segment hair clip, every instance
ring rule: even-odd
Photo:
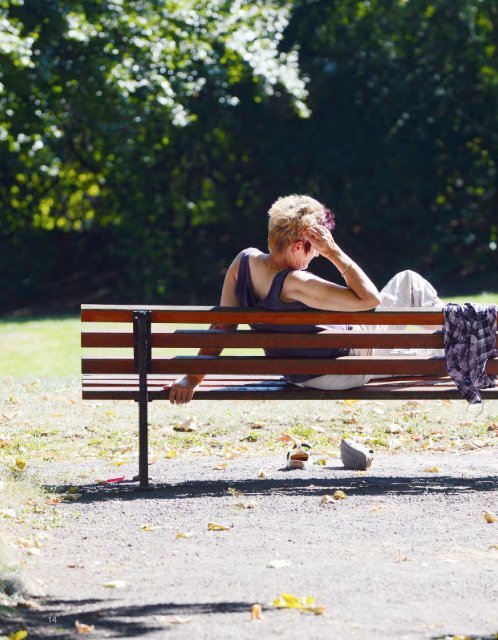
[[[324,208],[324,216],[325,214],[324,226],[328,228],[330,232],[331,231],[335,228],[335,224],[336,224],[334,213],[330,210],[326,208]]]

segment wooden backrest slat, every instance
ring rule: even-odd
[[[134,347],[134,337],[132,332],[81,332],[81,348],[117,348]]]
[[[157,358],[153,360],[151,373],[162,374],[175,373],[179,374],[194,373],[208,374],[212,373],[247,374],[308,374],[317,376],[325,374],[376,374],[419,375],[446,375],[445,359],[435,359],[420,357],[367,357],[349,356],[333,360],[325,359],[288,359],[251,356],[197,357],[178,357],[167,359]],[[82,370],[84,374],[100,373],[127,374],[135,371],[133,358],[82,358]],[[486,371],[490,374],[498,374],[498,360],[488,360]]]
[[[315,311],[266,311],[254,308],[210,307],[176,307],[142,306],[142,310],[151,310],[152,323],[201,324],[228,323],[245,324],[249,323],[290,324],[327,324],[332,325],[357,324],[374,325],[379,324],[404,325],[409,324],[443,326],[443,314],[441,310],[429,311],[425,308],[403,309],[393,309],[381,311],[349,312]],[[140,307],[126,306],[82,305],[81,322],[132,322],[133,310]]]
[[[443,335],[419,331],[415,332],[390,331],[384,333],[372,331],[329,331],[318,334],[278,333],[261,333],[248,330],[232,331],[192,330],[152,333],[152,348],[159,348],[256,348],[344,348],[443,348]],[[81,332],[81,348],[118,348],[133,347],[134,341],[132,332]]]

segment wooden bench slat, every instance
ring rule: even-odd
[[[352,398],[370,400],[401,399],[430,399],[434,400],[447,399],[461,400],[461,396],[454,385],[448,380],[442,382],[430,380],[419,381],[371,382],[359,388],[339,391],[325,391],[313,389],[306,389],[276,381],[242,386],[233,381],[231,385],[210,387],[204,388],[203,384],[196,392],[196,399],[213,400],[242,400],[246,399],[259,400],[337,400]],[[138,400],[138,385],[132,385],[125,387],[116,388],[101,386],[83,388],[83,398],[98,400]],[[156,387],[149,387],[149,400],[167,400],[168,392]],[[483,397],[487,399],[498,398],[498,388],[481,390]]]
[[[338,325],[351,323],[368,325],[385,324],[390,325],[399,324],[436,325],[443,326],[443,310],[429,311],[425,308],[399,309],[395,308],[381,311],[349,312],[318,311],[266,311],[255,308],[221,307],[205,307],[131,306],[82,305],[81,318],[82,322],[132,322],[133,310],[142,309],[151,311],[152,323],[190,323],[199,324],[230,323],[245,324],[254,322],[251,317],[257,317],[257,322],[272,324],[308,324],[317,325],[321,324]]]
[[[235,356],[213,357],[204,356],[186,357],[180,356],[168,359],[154,358],[152,364],[152,373],[201,373],[286,374],[309,374],[317,376],[327,374],[393,374],[444,375],[446,372],[444,359],[425,358],[417,356],[366,357],[350,356],[342,357],[334,360],[320,359],[294,359],[270,358],[263,356]],[[82,358],[82,373],[135,373],[133,358]],[[486,369],[489,375],[498,373],[498,360],[489,360]]]
[[[317,334],[269,333],[249,331],[180,330],[152,334],[152,348],[330,348],[439,348],[443,348],[443,334],[424,331],[405,332],[401,331],[378,332],[372,331],[328,331]],[[132,332],[81,332],[81,348],[104,348],[133,347],[134,341]]]

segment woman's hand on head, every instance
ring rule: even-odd
[[[303,238],[311,244],[312,248],[316,250],[320,254],[325,256],[332,251],[336,250],[337,246],[329,229],[322,225],[317,225],[307,229],[303,234]]]
[[[169,389],[169,399],[170,403],[180,405],[189,403],[193,397],[195,389],[199,386],[200,382],[187,375],[186,375],[174,382],[172,385],[168,385],[163,388]]]

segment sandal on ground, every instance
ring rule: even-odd
[[[289,450],[287,454],[287,463],[286,465],[288,469],[303,469],[307,467],[311,457],[311,445],[305,442],[296,442]]]
[[[342,461],[345,468],[353,470],[366,470],[372,465],[373,459],[373,450],[353,440],[342,439],[340,447]]]

